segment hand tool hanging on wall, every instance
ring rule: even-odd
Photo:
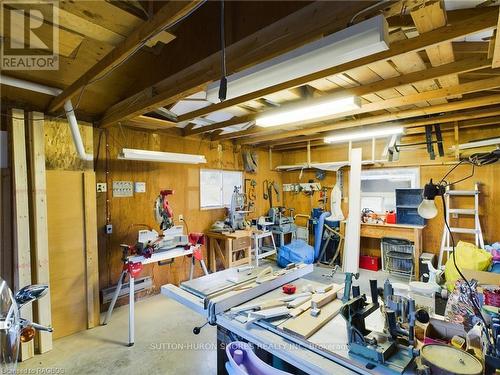
[[[246,207],[248,211],[253,211],[255,207],[255,203],[256,197],[255,189],[257,184],[255,180],[253,179],[245,179],[244,182],[244,193],[246,197]]]

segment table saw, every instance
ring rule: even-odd
[[[209,324],[217,326],[217,334],[218,348],[223,348],[228,342],[242,339],[255,345],[259,351],[259,355],[266,355],[284,362],[291,367],[288,371],[301,370],[308,374],[351,374],[414,373],[410,366],[408,370],[398,368],[397,362],[388,366],[381,366],[361,357],[349,354],[345,321],[337,312],[342,304],[340,298],[323,307],[321,313],[325,321],[319,328],[304,335],[304,328],[308,323],[303,324],[295,332],[289,317],[278,316],[272,319],[262,319],[248,325],[244,315],[233,313],[248,304],[257,304],[261,301],[279,300],[287,297],[282,290],[283,284],[292,283],[297,287],[297,293],[312,289],[317,289],[336,281],[339,285],[338,291],[342,294],[343,273],[336,274],[332,279],[325,268],[308,265],[303,265],[275,277],[268,277],[266,281],[259,283],[254,283],[260,273],[268,266],[264,266],[241,273],[235,268],[222,271],[182,283],[179,288],[171,284],[162,286],[162,294],[174,299],[203,316]],[[384,321],[380,312],[370,315],[365,324],[374,330],[383,331]],[[223,349],[218,349],[218,365],[219,373],[224,374],[225,353]],[[307,321],[308,311],[303,313],[302,322]]]

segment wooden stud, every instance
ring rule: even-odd
[[[27,132],[28,132],[30,164],[30,183],[31,197],[30,201],[31,215],[31,228],[32,270],[33,283],[50,285],[48,238],[46,182],[44,118],[43,114],[39,112],[30,112],[28,116]],[[36,301],[33,306],[34,310],[34,319],[36,322],[46,326],[52,326],[51,309],[51,298],[49,292],[44,297]],[[40,354],[44,353],[52,349],[52,333],[44,332],[39,332],[36,336],[36,351]]]
[[[86,268],[85,266],[86,282],[87,312],[87,328],[92,328],[99,325],[99,312],[100,314],[99,297],[98,266],[97,222],[96,214],[97,210],[96,203],[96,186],[95,173],[92,171],[86,171],[83,173],[84,211],[85,219],[85,248]]]
[[[32,283],[31,271],[30,229],[28,188],[25,134],[24,111],[17,109],[11,109],[12,159],[13,176],[14,206],[14,219],[13,223],[14,231],[14,293],[21,288]],[[32,341],[21,344],[21,349],[20,360],[24,361],[34,356],[34,346]],[[21,317],[30,320],[33,318],[32,308],[31,304],[24,307],[21,311]]]

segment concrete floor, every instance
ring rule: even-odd
[[[53,350],[43,355],[39,355],[19,365],[19,369],[51,369],[47,374],[121,374],[125,373],[142,374],[216,374],[216,328],[208,325],[204,327],[199,335],[193,335],[192,328],[203,323],[203,318],[180,304],[161,295],[157,295],[136,302],[136,341],[133,347],[127,347],[128,333],[128,306],[123,306],[115,309],[110,323],[106,326],[102,326],[63,338],[55,341]],[[362,293],[369,293],[369,278],[377,278],[381,287],[388,276],[386,273],[360,270],[360,279],[354,282],[361,287]],[[344,276],[340,271],[332,279],[322,276],[331,272],[325,268],[316,268],[314,272],[305,277],[325,283],[337,282],[343,284]],[[391,281],[405,282],[390,276]]]
[[[216,328],[208,325],[204,327],[199,335],[193,335],[192,328],[204,322],[200,316],[176,302],[160,295],[136,301],[136,341],[134,347],[127,347],[128,333],[128,305],[115,309],[111,320],[107,326],[101,326],[54,341],[54,349],[43,355],[39,355],[18,365],[20,373],[72,374],[140,374],[169,374],[184,375],[216,373]],[[40,369],[40,372],[21,372],[27,369]],[[42,369],[49,369],[44,373]]]

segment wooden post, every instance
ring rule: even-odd
[[[85,249],[86,267],[85,271],[86,275],[87,318],[87,328],[92,328],[99,325],[99,294],[98,271],[97,237],[96,196],[96,186],[95,173],[92,171],[85,171],[83,175],[84,206],[85,224]]]
[[[13,224],[14,240],[14,282],[13,289],[17,291],[22,287],[31,284],[31,265],[30,242],[30,230],[28,196],[27,163],[26,158],[24,111],[17,109],[10,109],[11,121],[12,149],[13,188],[14,196],[13,202],[14,216]],[[20,361],[23,361],[33,357],[34,353],[33,341],[21,345]],[[29,305],[22,308],[21,313],[21,317],[32,320],[32,306]]]
[[[37,284],[44,284],[49,285],[49,262],[48,239],[47,212],[45,156],[44,118],[43,113],[37,112],[30,112],[28,116],[27,131],[28,135],[29,153],[30,184],[31,196],[30,205],[31,213],[30,217],[31,221],[31,226],[32,272],[33,282]],[[34,319],[36,322],[46,326],[52,326],[50,293],[49,293],[34,303]],[[40,332],[36,334],[35,348],[36,352],[40,354],[44,353],[52,349],[52,333],[44,332]]]

